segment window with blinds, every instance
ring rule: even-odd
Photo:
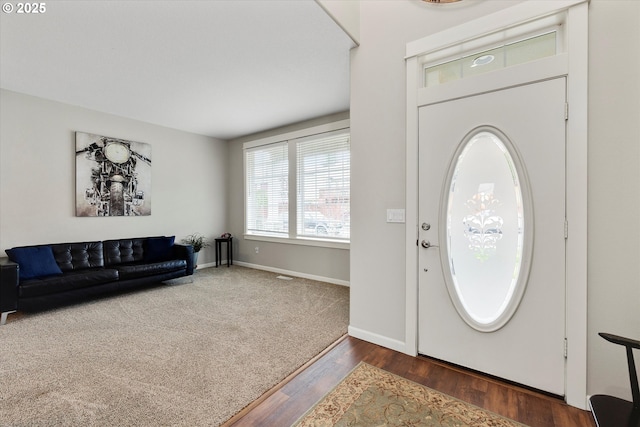
[[[280,238],[290,243],[332,247],[349,243],[350,235],[350,130],[341,123],[320,130],[314,128],[289,135],[282,135],[283,139],[279,141],[277,136],[267,138],[264,142],[260,140],[247,142],[244,146],[245,166],[245,233],[254,239],[267,238]]]
[[[273,144],[247,149],[245,153],[246,169],[246,227],[248,233],[252,233],[288,237],[288,212],[289,208],[288,181],[289,162],[288,155],[288,147],[286,142]]]
[[[348,131],[342,130],[291,141],[296,144],[297,216],[297,236],[313,237],[348,240],[350,236],[350,136]]]

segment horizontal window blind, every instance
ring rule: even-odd
[[[348,130],[341,130],[296,140],[297,194],[297,235],[308,237],[324,237],[332,239],[346,240],[350,239],[350,135]]]
[[[245,153],[246,169],[246,225],[248,233],[282,236],[288,236],[288,208],[289,204],[288,187],[288,179],[289,163],[287,142],[273,144],[246,149]]]

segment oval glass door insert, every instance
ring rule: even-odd
[[[441,242],[447,242],[441,248],[445,279],[450,297],[462,319],[473,328],[485,332],[497,331],[508,322],[515,312],[522,298],[528,278],[532,253],[533,217],[529,187],[524,166],[514,146],[505,135],[496,128],[484,126],[471,131],[461,142],[452,160],[443,192],[442,214],[446,227],[441,232]]]

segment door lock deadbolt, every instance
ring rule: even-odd
[[[423,229],[421,230],[427,231],[431,228],[430,224],[426,223],[422,223],[421,228]]]

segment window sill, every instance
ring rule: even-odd
[[[349,242],[328,239],[301,237],[296,238],[282,237],[276,237],[252,234],[244,234],[244,239],[247,240],[262,241],[275,243],[299,245],[307,246],[320,247],[349,250],[351,246]]]

